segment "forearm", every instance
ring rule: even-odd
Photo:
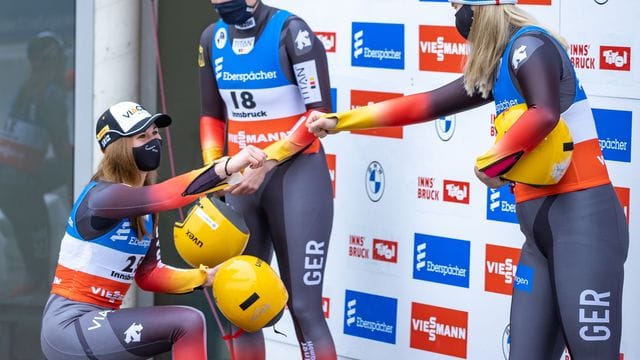
[[[399,97],[349,111],[325,115],[329,117],[336,117],[338,121],[335,131],[353,130],[410,125],[430,121],[450,114],[459,112],[488,103],[491,99],[483,99],[479,96],[467,96],[461,77],[459,79],[432,91]]]
[[[163,264],[161,260],[159,240],[155,239],[145,258],[139,267],[136,272],[135,279],[136,283],[144,290],[165,293],[185,293],[190,292],[204,284],[207,279],[207,274],[204,268],[194,269],[180,269]]]
[[[304,125],[308,114],[313,110],[310,110],[303,114],[298,121],[290,131],[288,136],[266,147],[264,150],[267,155],[267,160],[274,160],[277,162],[283,162],[304,149],[317,139],[312,133],[310,133]]]
[[[93,216],[118,219],[133,216],[139,216],[151,213],[156,213],[182,207],[196,200],[198,196],[215,190],[220,186],[224,186],[226,182],[225,177],[220,175],[224,170],[224,163],[218,163],[171,178],[158,184],[139,187],[133,187],[122,184],[101,183],[88,194],[87,205],[91,211]]]

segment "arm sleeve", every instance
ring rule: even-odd
[[[201,117],[200,115],[200,140],[203,159],[205,164],[209,164],[214,160],[222,156],[224,151],[225,129],[225,119],[226,119],[224,103],[219,93],[217,83],[214,75],[211,58],[211,48],[213,32],[215,24],[212,24],[205,29],[201,35],[198,53],[198,61],[200,85]]]
[[[163,264],[161,260],[160,245],[159,240],[155,239],[149,249],[141,264],[138,268],[135,275],[135,281],[143,290],[164,293],[185,293],[190,292],[204,284],[207,278],[207,274],[204,268],[196,269],[180,269]]]
[[[432,91],[399,97],[351,110],[338,113],[331,113],[323,116],[336,118],[338,122],[335,131],[354,130],[410,125],[430,121],[440,117],[467,110],[487,103],[493,99],[484,99],[478,93],[470,97],[465,91],[462,77]]]
[[[203,161],[206,166],[219,158],[223,156],[224,150],[225,126],[224,121],[213,117],[203,115],[200,119],[200,139]]]
[[[551,39],[545,36],[539,36],[525,35],[515,41],[512,49],[510,67],[518,86],[529,108],[511,127],[497,143],[478,159],[479,161],[491,164],[481,169],[487,175],[493,177],[498,176],[512,167],[522,155],[534,149],[555,127],[560,117],[560,83],[562,72],[562,61],[561,56]]]
[[[184,206],[194,201],[202,194],[217,191],[227,185],[226,179],[221,179],[214,171],[214,164],[180,175],[158,184],[139,187],[132,187],[124,184],[102,183],[90,191],[87,197],[87,206],[92,216],[96,216],[113,219],[120,219],[135,216],[140,216],[150,213],[155,213],[177,208]]]

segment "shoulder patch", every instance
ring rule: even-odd
[[[524,61],[525,61],[528,55],[527,54],[527,47],[526,45],[522,45],[517,49],[513,52],[512,61],[512,65],[513,69],[517,69],[520,64]]]
[[[198,54],[198,66],[201,68],[205,67],[204,52],[202,45],[199,45]]]

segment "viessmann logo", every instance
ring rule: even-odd
[[[456,73],[461,73],[464,59],[470,53],[470,48],[467,42],[457,31],[455,27],[447,26],[441,26],[419,25],[419,69],[423,71],[432,71]]]
[[[517,266],[520,255],[520,250],[516,248],[507,247],[489,244],[486,244],[485,277],[485,291],[499,293],[507,295],[511,295],[516,276]]]
[[[345,334],[374,340],[392,344],[396,344],[396,331],[397,299],[350,290],[346,289],[345,294],[344,324],[343,329]]]
[[[352,25],[352,49],[351,66],[399,69],[404,69],[404,24],[365,23],[355,22]]]
[[[413,278],[433,282],[469,288],[470,241],[466,241],[416,233],[414,241],[414,259]]]
[[[431,352],[463,358],[467,357],[468,312],[439,307],[420,303],[412,302],[411,311],[410,347]]]
[[[350,109],[355,109],[391,99],[403,96],[403,93],[398,93],[380,92],[360,90],[351,90],[350,96],[351,100]],[[403,127],[399,126],[397,127],[392,127],[367,130],[356,130],[351,132],[355,134],[359,134],[377,136],[401,139],[403,138]]]

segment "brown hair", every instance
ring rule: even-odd
[[[486,99],[492,90],[494,83],[498,64],[511,37],[513,29],[517,29],[526,26],[533,25],[544,28],[536,19],[516,5],[506,4],[505,5],[473,6],[474,18],[468,41],[471,48],[464,69],[464,85],[468,94],[480,93]],[[546,29],[565,49],[569,47],[565,40],[547,29]]]
[[[91,179],[93,181],[103,181],[115,183],[122,183],[131,186],[137,186],[140,182],[140,173],[135,163],[132,150],[133,142],[133,137],[122,137],[111,143],[104,151],[104,155]],[[156,236],[158,215],[153,213],[153,234],[148,233],[144,224],[144,216],[134,217],[129,219],[132,225],[134,224],[139,239],[146,235],[153,239]],[[156,171],[147,172],[143,182],[143,186],[156,183],[157,177]]]

